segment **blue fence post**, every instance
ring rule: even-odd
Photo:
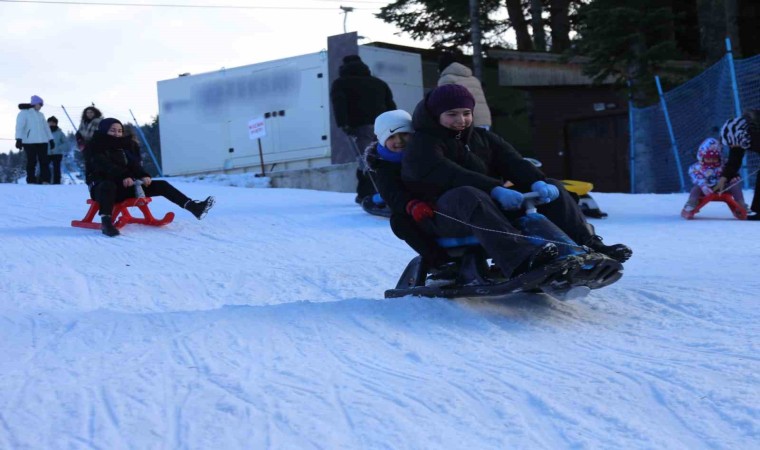
[[[667,107],[660,81],[659,76],[655,76],[655,79],[661,104],[670,138],[672,148],[677,166],[681,190],[683,192],[685,192],[685,181],[677,145]]]
[[[634,118],[633,114],[634,104],[632,98],[631,83],[630,78],[627,83],[629,90],[628,108],[629,116],[629,163],[630,185],[630,191],[633,195],[635,192],[635,153],[634,130]]]
[[[160,177],[163,177],[162,169],[158,163],[150,145],[147,140],[136,119],[131,109],[129,111],[134,121],[135,127],[142,140],[145,145],[148,152],[152,159]]]
[[[735,117],[741,117],[741,105],[733,58],[732,48],[730,38],[725,38],[726,46],[726,56],[728,63],[732,86],[734,101]],[[741,174],[744,189],[749,189],[749,178],[747,172],[747,157],[746,151],[742,163]]]

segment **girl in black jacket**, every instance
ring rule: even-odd
[[[162,196],[193,213],[200,221],[214,204],[214,197],[209,197],[202,201],[192,200],[164,180],[152,180],[148,173],[143,169],[139,147],[130,137],[125,137],[122,123],[113,117],[101,120],[91,141],[87,143],[84,152],[85,161],[86,181],[90,191],[91,198],[99,203],[99,210],[102,232],[108,236],[117,236],[120,232],[113,226],[111,214],[114,204],[136,196],[135,180],[141,180],[145,197]]]
[[[537,210],[562,230],[574,241],[622,262],[631,256],[632,250],[623,244],[604,245],[600,237],[594,234],[592,226],[587,223],[577,203],[559,182],[548,178],[537,168],[518,153],[510,144],[494,133],[472,126],[472,109],[476,101],[465,87],[453,84],[440,86],[428,93],[415,109],[413,116],[414,134],[404,155],[402,166],[403,180],[412,193],[424,200],[438,204],[443,200],[445,207],[459,208],[461,215],[469,215],[472,211],[462,211],[462,203],[473,205],[496,202],[503,210],[517,210],[523,201],[522,192],[539,193],[542,203]],[[464,199],[452,198],[451,192],[460,192],[469,190]]]

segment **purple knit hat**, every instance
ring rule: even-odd
[[[32,94],[30,103],[32,106],[37,105],[44,105],[43,99],[40,97],[36,95],[33,95]]]
[[[428,109],[436,118],[444,112],[452,109],[463,108],[473,109],[475,105],[475,100],[471,93],[463,86],[455,84],[446,84],[435,88],[429,95],[427,99],[426,105]]]

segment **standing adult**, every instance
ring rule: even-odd
[[[372,76],[369,68],[358,55],[350,55],[343,58],[343,62],[339,70],[339,77],[332,83],[330,93],[334,115],[337,126],[343,130],[355,143],[358,150],[357,158],[360,164],[356,171],[357,183],[357,204],[366,197],[375,193],[375,189],[362,163],[362,153],[375,139],[373,127],[375,118],[384,112],[397,109],[392,93],[387,83],[376,77]]]
[[[723,144],[729,147],[729,156],[714,191],[723,191],[729,181],[738,175],[746,150],[760,154],[760,110],[747,110],[739,117],[728,120],[721,129],[721,139]],[[760,220],[760,174],[757,173],[752,203],[748,212],[747,220],[755,221]]]
[[[451,53],[444,53],[439,61],[439,70],[440,76],[437,84],[440,86],[448,84],[457,84],[466,87],[475,99],[475,106],[473,112],[473,126],[490,130],[492,123],[491,111],[489,107],[480,81],[474,76],[470,68],[456,61]]]
[[[86,144],[93,138],[94,134],[98,129],[99,124],[103,117],[101,111],[97,108],[93,106],[89,106],[83,110],[79,126],[76,133],[76,137],[78,148],[82,151]]]
[[[53,148],[55,144],[49,127],[44,116],[40,111],[44,104],[43,99],[36,95],[33,95],[29,104],[19,104],[20,111],[17,116],[16,125],[16,148],[24,150],[27,158],[26,173],[26,180],[28,184],[49,184],[50,176],[48,153],[48,147]],[[36,164],[40,165],[40,172],[39,179],[36,175]]]
[[[48,157],[53,166],[52,176],[53,176],[52,184],[61,184],[61,164],[63,157],[66,152],[66,136],[58,126],[58,119],[54,116],[47,118],[47,122],[53,137],[54,146],[51,146],[48,150]]]

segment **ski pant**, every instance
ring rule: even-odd
[[[432,235],[422,230],[412,218],[412,217],[406,214],[392,214],[390,218],[390,225],[393,232],[398,238],[404,241],[414,250],[418,253],[429,267],[437,267],[447,262],[448,258],[447,252],[439,246]]]
[[[90,192],[91,198],[99,203],[99,215],[111,215],[114,204],[129,198],[135,197],[135,187],[124,187],[123,184],[108,180],[97,182],[91,187]],[[142,185],[146,197],[162,196],[183,208],[190,199],[166,181],[162,180],[153,180],[149,186]]]
[[[374,130],[373,125],[363,125],[350,128],[347,132],[348,136],[355,144],[355,150],[357,154],[357,160],[359,164],[356,172],[357,182],[357,187],[356,192],[360,200],[368,196],[377,193],[370,175],[366,170],[363,157],[364,151],[375,139]]]
[[[48,156],[48,143],[40,143],[36,144],[23,144],[23,148],[26,154],[26,180],[28,184],[34,184],[49,183],[50,179],[50,174]],[[39,179],[36,175],[36,167],[38,163],[40,167],[40,172]]]
[[[53,155],[49,155],[49,159],[53,166],[52,175],[53,179],[52,184],[61,184],[61,164],[63,155],[55,154]]]
[[[756,174],[756,179],[754,191],[752,203],[750,209],[755,212],[760,214],[760,173]]]
[[[742,190],[742,183],[738,183],[725,190],[730,193],[740,206],[746,206],[746,205]],[[702,191],[700,187],[695,185],[691,189],[687,204],[693,207],[696,207],[700,200],[704,197],[704,193]]]
[[[513,270],[539,249],[540,245],[522,236],[521,232],[514,227],[488,194],[474,187],[466,186],[452,189],[440,196],[435,203],[435,210],[457,220],[436,214],[433,218],[420,224],[423,228],[439,237],[463,237],[474,235],[488,254],[507,278],[515,271]],[[466,224],[473,225],[480,228],[474,228]]]
[[[551,202],[537,206],[537,211],[545,216],[552,222],[569,236],[574,242],[585,245],[595,233],[593,226],[588,223],[578,203],[566,189],[562,182],[552,179],[547,179],[546,182],[557,187],[560,194],[558,198]]]

